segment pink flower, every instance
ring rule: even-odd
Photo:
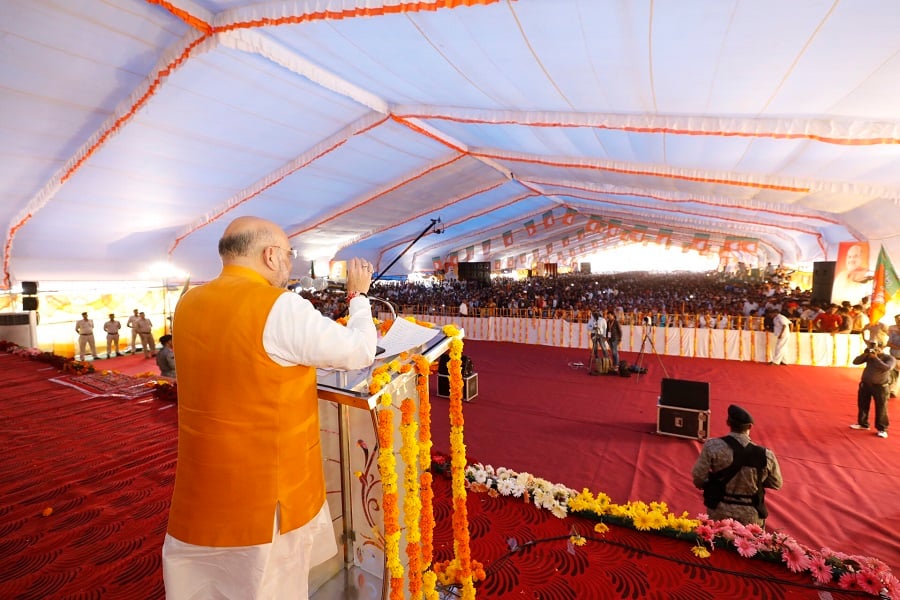
[[[860,587],[867,592],[873,595],[878,595],[883,586],[880,580],[872,571],[867,570],[858,574],[857,581]]]
[[[807,570],[810,565],[810,559],[799,545],[792,543],[784,547],[782,551],[782,558],[790,570],[795,573]]]
[[[810,570],[814,580],[820,584],[829,584],[832,580],[832,572],[830,567],[826,563],[823,557],[819,556],[812,560],[810,566]]]
[[[704,524],[697,527],[695,531],[698,536],[703,540],[708,542],[712,541],[715,534],[712,528],[708,525]]]
[[[758,536],[763,533],[763,529],[758,524],[752,523],[745,526],[747,533],[754,536]]]
[[[757,553],[757,547],[749,539],[742,537],[735,539],[733,543],[737,551],[742,557],[749,558],[753,556]]]
[[[841,575],[838,581],[838,584],[841,589],[850,590],[858,590],[860,589],[857,578],[857,574],[853,572],[846,572]]]

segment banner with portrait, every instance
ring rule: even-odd
[[[838,256],[835,265],[834,279],[832,289],[831,300],[835,305],[848,300],[852,305],[859,304],[862,298],[871,295],[873,274],[869,261],[869,242],[852,241],[854,242],[840,242]]]

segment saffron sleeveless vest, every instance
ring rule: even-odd
[[[274,287],[253,270],[227,265],[217,279],[188,291],[179,302],[174,315],[173,339],[178,361],[178,464],[168,526],[169,534],[185,543],[216,547],[254,545],[271,541],[276,504],[280,504],[282,534],[300,527],[314,517],[326,499],[319,433],[318,405],[315,369],[304,366],[282,367],[271,360],[265,352],[262,339],[265,322],[273,304],[285,290]]]

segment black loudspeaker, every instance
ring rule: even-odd
[[[23,296],[22,301],[23,311],[34,311],[38,310],[38,306],[39,304],[37,296]]]
[[[490,276],[491,266],[490,262],[464,262],[458,264],[458,276],[461,281],[471,281],[483,284],[490,284]]]
[[[474,367],[471,358],[465,355],[461,355],[460,359],[461,363],[461,373],[463,377],[468,377],[474,374]],[[449,364],[450,358],[449,353],[445,353],[439,358],[438,371],[438,375],[449,375]]]
[[[697,411],[709,411],[709,382],[704,382],[664,378],[661,382],[661,388],[659,404],[671,407],[690,409]]]
[[[826,305],[832,303],[832,291],[834,280],[836,261],[819,261],[814,263],[811,296],[811,302],[820,305]]]
[[[22,293],[25,295],[36,295],[38,292],[38,283],[31,281],[24,281],[20,284],[22,285]]]

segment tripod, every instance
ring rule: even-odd
[[[591,332],[591,344],[589,365],[588,370],[590,375],[607,374],[611,372],[609,359],[610,359],[609,349],[606,345],[602,335],[598,332]]]
[[[653,335],[656,327],[650,323],[645,323],[644,328],[644,333],[640,349],[636,363],[637,373],[636,381],[638,381],[643,370],[643,363],[645,354],[645,350],[648,346],[652,352],[656,356],[665,377],[668,378],[668,374],[660,356],[656,349]]]

